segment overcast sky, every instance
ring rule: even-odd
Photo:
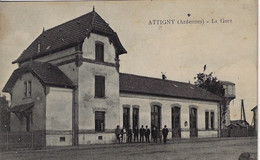
[[[221,80],[233,81],[236,85],[236,99],[231,104],[231,119],[240,119],[240,102],[243,97],[244,101],[248,123],[252,122],[252,108],[257,105],[257,1],[245,0],[220,0],[176,1],[171,2],[156,2],[152,1],[140,2],[133,2],[129,1],[119,2],[85,2],[63,3],[59,2],[51,3],[45,3],[41,2],[35,3],[0,2],[0,76],[0,88],[2,89],[13,71],[18,66],[15,64],[11,64],[30,44],[42,31],[43,27],[47,29],[92,11],[93,4],[99,14],[117,33],[128,54],[120,56],[120,72],[129,73],[161,78],[161,72],[166,72],[167,79],[172,80],[188,82],[189,81],[194,82],[193,78],[197,73],[202,72],[204,64],[207,64],[207,73],[212,72]],[[149,20],[175,20],[175,24],[159,25],[149,25]],[[204,24],[176,24],[176,20],[185,20],[204,20]],[[232,20],[232,23],[211,23],[213,19],[220,20],[221,18]],[[192,14],[189,18],[187,14]]]

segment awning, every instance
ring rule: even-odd
[[[28,103],[14,106],[9,109],[9,112],[23,112],[27,110],[32,107],[33,107],[34,103],[35,102],[30,102],[32,103]]]

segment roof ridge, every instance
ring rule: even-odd
[[[87,15],[93,12],[89,12],[80,16],[70,20],[62,23],[58,25],[48,29],[41,33],[44,33],[51,30],[55,28],[58,28],[60,26],[72,21],[75,21],[77,19],[83,18],[82,17]]]
[[[187,84],[197,87],[196,85],[189,83],[177,81],[171,80],[167,80],[166,78],[166,80],[154,77],[150,77],[146,76],[138,75],[127,73],[119,73],[122,74],[134,76],[145,78],[147,78],[161,81],[175,82],[178,83]]]

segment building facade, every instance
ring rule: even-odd
[[[44,145],[48,146],[59,145],[74,145],[100,143],[112,143],[116,141],[114,132],[117,125],[127,128],[140,128],[141,125],[162,129],[166,124],[170,131],[168,138],[213,137],[219,137],[220,111],[220,104],[221,98],[207,91],[188,83],[167,80],[121,73],[119,71],[119,56],[127,53],[120,41],[116,33],[93,9],[93,11],[77,18],[42,32],[22,54],[13,62],[18,64],[19,68],[15,70],[2,91],[10,93],[11,97],[11,131],[18,132],[22,132],[39,131],[44,133]]]

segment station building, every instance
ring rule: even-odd
[[[93,8],[93,11],[62,24],[42,32],[23,52],[13,63],[19,66],[12,74],[2,91],[11,94],[11,132],[43,132],[43,146],[74,145],[101,143],[112,143],[116,141],[114,132],[117,125],[121,127],[132,128],[148,125],[150,129],[154,127],[162,129],[166,124],[170,132],[167,138],[214,137],[219,137],[220,111],[220,97],[198,87],[192,84],[168,80],[129,74],[119,72],[119,57],[127,52],[121,43],[117,34],[100,16]]]

